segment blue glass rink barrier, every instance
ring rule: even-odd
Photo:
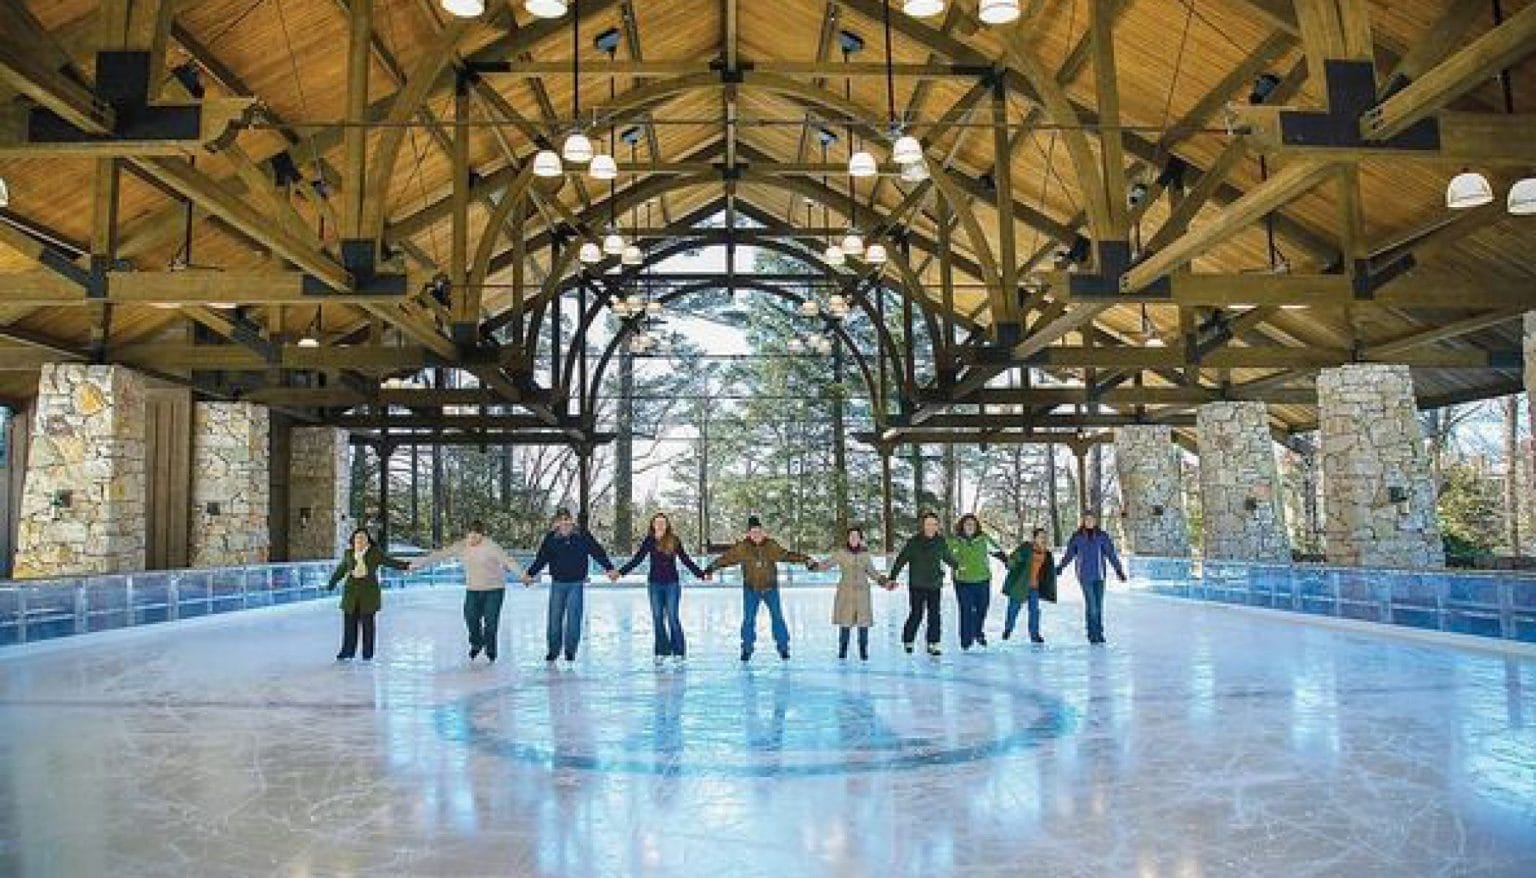
[[[1264,608],[1416,628],[1536,643],[1536,577],[1508,572],[1422,571],[1348,567],[1307,564],[1283,565],[1155,557],[1133,557],[1130,562],[1133,586],[1158,594],[1221,603]]]
[[[224,568],[191,569],[24,580],[0,580],[0,647],[292,603],[338,598],[325,587],[336,562],[317,561]],[[421,574],[382,570],[382,583],[385,588],[463,587],[462,569],[456,564],[443,564]],[[784,565],[780,581],[787,586],[828,585],[836,582],[837,572],[813,573],[798,565]],[[734,588],[740,585],[739,570],[719,572],[711,583],[690,583],[691,588]],[[620,581],[624,586],[644,586],[644,573],[635,573]],[[523,566],[531,564],[532,552],[522,551],[512,553]],[[509,575],[508,586],[517,584]]]

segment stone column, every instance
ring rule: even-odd
[[[1261,402],[1219,402],[1203,405],[1196,411],[1200,459],[1203,553],[1206,559],[1289,564],[1292,554],[1285,528],[1280,485],[1274,447],[1269,428],[1267,406]]]
[[[300,427],[292,429],[289,468],[289,558],[294,561],[339,558],[353,525],[350,510],[351,475],[348,435],[344,430],[322,427]]]
[[[1127,549],[1133,554],[1172,557],[1187,557],[1190,553],[1189,534],[1184,508],[1178,450],[1172,441],[1171,428],[1158,425],[1136,425],[1119,428],[1115,435],[1115,460],[1120,482]]]
[[[1524,314],[1524,382],[1529,404],[1536,410],[1536,310]]]
[[[1326,555],[1330,563],[1401,568],[1435,568],[1444,566],[1444,553],[1436,516],[1436,495],[1417,411],[1410,369],[1402,365],[1353,364],[1321,371],[1317,381],[1323,478]]]
[[[192,436],[193,458],[189,547],[190,561],[193,567],[233,566],[264,563],[269,559],[270,541],[268,526],[270,485],[269,466],[269,416],[267,408],[249,403],[199,403],[194,407]]]
[[[145,565],[145,398],[142,377],[122,367],[70,363],[45,365],[41,370],[20,512],[14,575],[19,578],[140,571]]]

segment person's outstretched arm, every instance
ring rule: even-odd
[[[1109,561],[1119,578],[1123,583],[1127,578],[1116,550],[1112,539],[1106,534],[1104,538],[1103,544],[1105,556]]]
[[[462,540],[411,561],[409,566],[413,571],[420,570],[442,563],[452,558],[460,557],[465,544]]]
[[[1069,540],[1065,553],[1055,569],[1058,577],[1074,559],[1077,555],[1078,551],[1078,538],[1074,536]]]
[[[407,561],[399,559],[381,551],[380,556],[380,566],[398,570],[407,571],[411,570],[411,563]]]
[[[900,573],[910,562],[909,552],[911,545],[910,540],[902,546],[893,562],[889,575],[890,580],[895,580]]]
[[[520,578],[523,574],[523,569],[519,563],[507,553],[503,547],[493,541],[489,541],[491,547],[497,556],[498,562],[505,571],[512,573]]]
[[[551,550],[550,545],[551,537],[547,534],[541,541],[540,546],[533,561],[523,575],[523,581],[527,584],[540,574],[544,567],[549,563]]]
[[[680,540],[677,543],[677,559],[695,576],[701,579],[705,577],[705,573],[689,555]]]
[[[809,565],[814,565],[814,559],[803,553],[786,549],[775,540],[769,540],[769,549],[776,562],[780,561],[792,563],[799,563]]]
[[[648,534],[641,542],[632,558],[618,569],[622,576],[629,574],[646,558],[654,546],[654,538]]]
[[[328,581],[327,590],[334,590],[337,586],[344,578],[350,565],[347,557],[347,553],[344,553],[342,558],[330,576]]]
[[[713,560],[705,569],[706,574],[710,574],[717,570],[739,565],[742,561],[741,543],[737,542],[730,547],[724,552]]]

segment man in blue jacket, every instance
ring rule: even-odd
[[[1090,513],[1082,517],[1080,527],[1069,540],[1066,551],[1056,569],[1058,576],[1076,559],[1075,572],[1084,596],[1087,637],[1091,644],[1105,644],[1102,614],[1107,573],[1106,565],[1113,567],[1120,581],[1124,582],[1126,577],[1112,541],[1108,534],[1097,527],[1097,517]]]
[[[548,613],[546,662],[553,662],[562,651],[567,662],[574,662],[581,635],[584,587],[589,575],[589,559],[595,559],[612,581],[620,578],[605,551],[588,532],[577,527],[569,511],[562,508],[556,512],[552,530],[546,534],[532,563],[523,576],[524,585],[532,583],[547,564],[550,568],[551,584]]]

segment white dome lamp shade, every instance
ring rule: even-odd
[[[574,164],[585,164],[593,160],[594,152],[592,142],[585,134],[578,130],[570,133],[564,142],[560,156],[567,162]]]
[[[441,7],[451,15],[458,18],[476,18],[483,14],[485,10],[484,0],[441,0]]]
[[[888,260],[888,256],[886,248],[882,243],[871,243],[866,249],[864,257],[864,261],[869,264],[878,266],[885,264]]]
[[[0,179],[0,208],[8,207],[10,197],[8,185],[2,176]]]
[[[876,176],[878,172],[878,166],[872,154],[865,150],[859,150],[851,156],[848,165],[848,172],[850,176],[857,178],[866,178]]]
[[[799,312],[801,316],[808,318],[814,318],[818,316],[820,312],[820,305],[813,299],[806,299],[799,305]]]
[[[606,154],[598,154],[592,158],[589,168],[589,173],[592,178],[599,181],[611,181],[617,179],[619,173],[617,165],[613,156]]]
[[[535,17],[545,19],[553,19],[562,17],[567,11],[568,7],[566,0],[525,0],[523,5],[525,10]]]
[[[644,252],[638,245],[630,244],[624,248],[621,258],[622,265],[631,267],[641,265],[644,261]]]
[[[943,12],[945,5],[943,0],[903,0],[902,9],[904,13],[915,18],[924,18],[933,16]]]
[[[978,18],[984,23],[990,25],[1000,25],[1012,23],[1020,17],[1020,6],[1018,0],[980,0],[978,11]]]
[[[1507,210],[1510,215],[1521,216],[1529,216],[1536,215],[1536,177],[1526,177],[1516,182],[1509,191],[1507,199]]]
[[[593,265],[601,262],[603,254],[599,245],[595,242],[587,241],[581,245],[578,255],[580,262],[586,265]]]
[[[831,244],[823,251],[823,258],[826,263],[831,266],[836,267],[844,265],[846,261],[846,256],[841,247],[836,244]]]
[[[535,176],[543,178],[553,178],[562,176],[564,172],[562,163],[558,154],[552,150],[545,149],[537,153],[533,163],[533,172]]]
[[[840,246],[845,255],[857,257],[861,256],[864,252],[865,246],[863,238],[857,230],[849,230],[842,240]]]
[[[622,256],[626,248],[626,242],[622,235],[616,230],[610,229],[603,239],[602,246],[602,250],[605,255],[612,256]]]
[[[890,159],[895,163],[904,167],[911,164],[923,161],[924,155],[921,143],[914,136],[907,134],[902,134],[895,140]]]
[[[904,182],[913,183],[919,183],[929,179],[929,174],[925,162],[920,160],[903,166],[900,177]]]
[[[646,306],[646,301],[644,297],[637,293],[633,293],[628,296],[627,301],[628,307],[633,311],[638,313],[644,310]]]
[[[1462,210],[1489,204],[1494,198],[1491,186],[1488,181],[1482,174],[1471,171],[1464,171],[1451,179],[1446,191],[1446,204],[1449,209]]]
[[[792,338],[787,343],[786,347],[789,352],[798,354],[804,351],[805,347],[804,342],[798,338]]]

